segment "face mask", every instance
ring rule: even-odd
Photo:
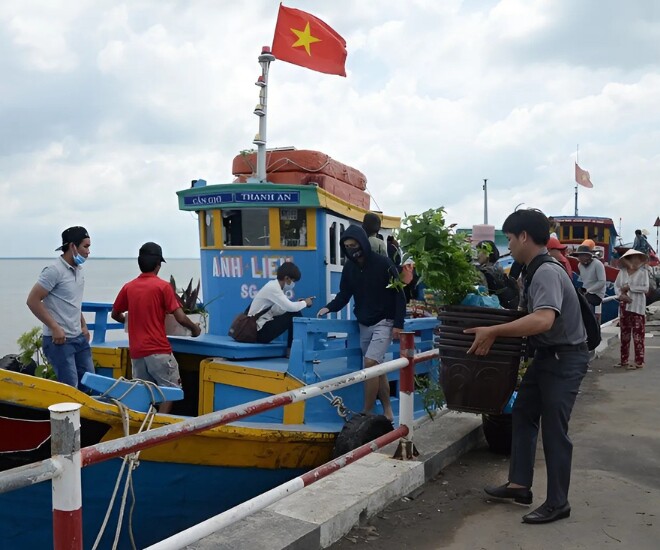
[[[87,259],[77,253],[75,253],[73,257],[73,259],[74,263],[78,266],[82,265],[86,260]]]
[[[292,283],[288,283],[283,286],[283,291],[286,292],[291,291],[295,286],[295,282],[290,282]]]
[[[356,247],[358,248],[346,248],[346,253],[351,259],[356,260],[363,256],[363,251],[361,247]]]

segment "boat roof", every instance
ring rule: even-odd
[[[561,223],[579,223],[598,224],[608,226],[615,236],[618,236],[613,220],[607,217],[589,216],[549,216],[555,221]]]
[[[232,183],[208,185],[205,180],[195,180],[191,188],[177,192],[180,210],[193,211],[221,209],[269,208],[273,207],[324,208],[360,222],[369,211],[348,202],[319,187],[312,185],[293,185],[274,183]],[[381,215],[382,228],[392,229],[400,226],[400,217]]]

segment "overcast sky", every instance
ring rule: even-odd
[[[518,203],[539,208],[551,215],[572,215],[574,207],[574,163],[579,143],[579,164],[591,174],[594,189],[579,188],[579,214],[612,217],[630,242],[637,227],[650,230],[655,245],[654,221],[660,213],[660,3],[656,0],[290,0],[286,5],[311,12],[331,25],[347,41],[347,78],[325,75],[279,61],[271,66],[269,93],[269,147],[288,146],[319,150],[366,173],[373,208],[395,215],[418,213],[430,207],[446,206],[449,220],[465,227],[483,221],[483,178],[489,178],[489,221],[498,227]],[[178,211],[176,191],[189,187],[191,179],[204,178],[210,183],[230,183],[232,157],[250,147],[259,122],[252,112],[257,101],[260,47],[271,43],[277,15],[278,1],[103,1],[28,0],[0,3],[0,183],[2,256],[52,256],[65,226],[86,225],[92,237],[93,256],[135,256],[141,243],[152,239],[162,244],[167,258],[198,255],[195,215]]]

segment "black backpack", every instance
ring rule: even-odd
[[[589,351],[593,351],[601,342],[601,333],[600,326],[589,304],[583,294],[576,288],[575,289],[580,307],[583,322],[587,335],[587,343]],[[543,263],[551,263],[555,264],[564,270],[562,265],[549,255],[540,255],[533,259],[527,267],[525,274],[525,282],[524,291],[526,296],[534,274]]]
[[[506,309],[517,310],[519,303],[519,297],[520,293],[517,280],[510,276],[505,274],[502,269],[492,266],[478,268],[483,273],[488,288],[489,294],[497,296],[502,307]]]

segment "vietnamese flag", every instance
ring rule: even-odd
[[[593,185],[590,179],[590,175],[588,171],[584,170],[578,166],[577,161],[575,164],[575,179],[576,183],[588,188],[593,188]]]
[[[345,69],[345,62],[347,55],[345,40],[329,26],[324,22],[312,15],[297,9],[285,7],[280,4],[277,22],[272,45],[272,53],[277,59],[325,73],[346,76]]]

